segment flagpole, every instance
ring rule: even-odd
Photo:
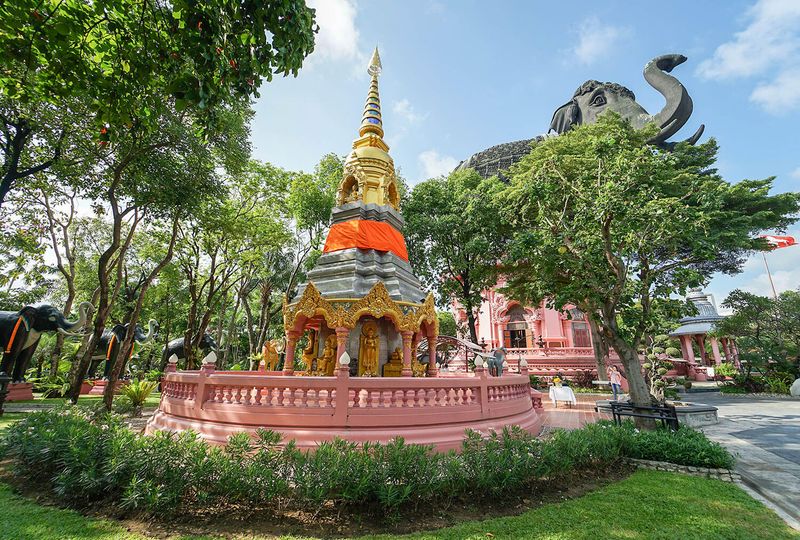
[[[777,301],[778,298],[777,295],[773,280],[771,274],[767,261],[766,257],[764,252],[762,252],[762,255],[767,273],[772,290],[774,298]]]

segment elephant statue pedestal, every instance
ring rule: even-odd
[[[89,387],[85,393],[84,391],[84,387],[81,388],[81,394],[90,395],[103,395],[105,391],[108,381],[104,379],[98,379],[90,382],[90,389]],[[116,394],[118,394],[123,386],[127,385],[129,383],[126,381],[117,381],[115,385],[114,392]]]
[[[10,383],[8,386],[8,394],[5,401],[7,402],[20,401],[33,400],[34,398],[32,390],[33,383]]]

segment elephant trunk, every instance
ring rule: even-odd
[[[148,333],[140,339],[136,340],[141,344],[146,343],[154,339],[156,335],[157,321],[151,319],[148,323]]]
[[[79,335],[81,330],[84,328],[87,322],[89,312],[93,309],[93,305],[89,302],[82,302],[79,307],[79,320],[73,323],[65,320],[63,324],[59,325],[58,332],[68,336]]]
[[[663,95],[666,100],[666,105],[661,111],[652,117],[651,121],[656,123],[660,128],[660,132],[649,142],[657,144],[662,144],[670,137],[683,127],[693,112],[693,103],[684,86],[674,77],[668,74],[673,68],[688,60],[685,56],[677,54],[670,54],[657,57],[649,62],[644,69],[644,77],[650,85]]]

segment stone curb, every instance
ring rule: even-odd
[[[800,397],[797,397],[785,394],[756,393],[740,394],[719,392],[720,394],[726,398],[751,399],[774,399],[792,401],[800,401]]]
[[[730,469],[718,468],[710,468],[680,465],[667,462],[637,459],[631,458],[622,458],[624,462],[639,468],[687,474],[693,476],[712,478],[728,482],[741,482],[742,479],[740,474]]]

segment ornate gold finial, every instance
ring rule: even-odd
[[[371,82],[359,132],[362,137],[370,133],[372,133],[382,138],[384,134],[382,127],[382,120],[378,84],[378,78],[382,68],[377,46],[373,54],[367,71],[371,77]]]
[[[380,75],[382,68],[379,53],[377,45],[371,59],[370,64],[367,71],[372,77],[376,77]]]
[[[391,205],[394,209],[399,210],[399,197],[397,188],[393,161],[388,152],[389,148],[383,138],[384,134],[378,84],[378,78],[382,69],[381,60],[376,46],[367,70],[371,77],[370,85],[359,130],[359,137],[353,142],[353,150],[346,160],[344,175],[337,194],[337,206],[351,202],[362,201],[366,204]]]

